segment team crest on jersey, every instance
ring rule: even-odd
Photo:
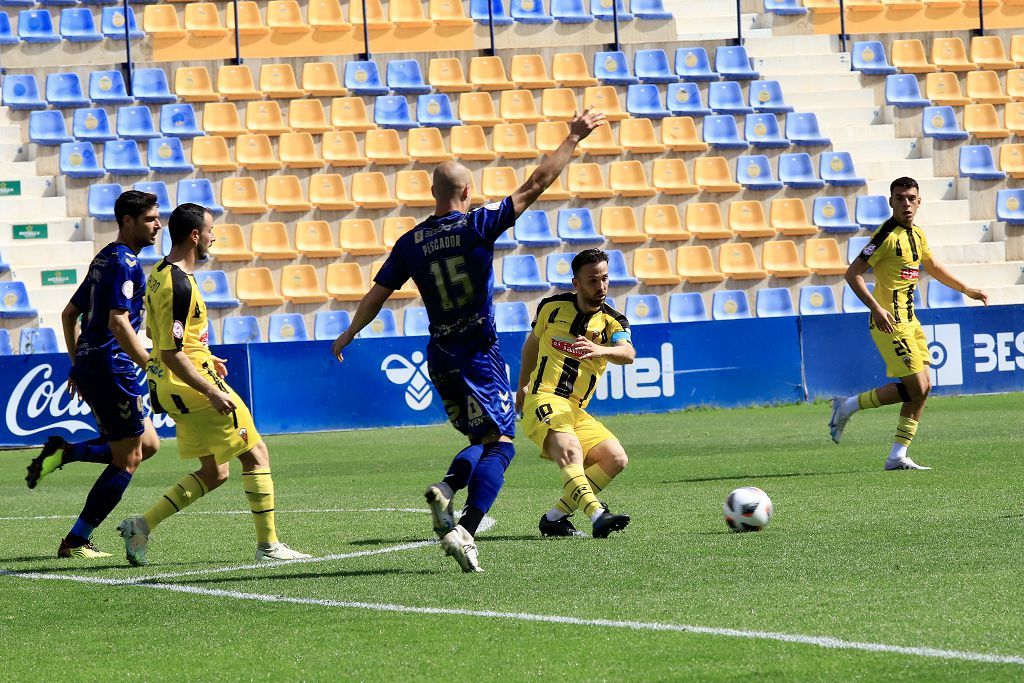
[[[137,396],[137,409],[140,413],[143,412],[144,408],[144,399],[142,395],[138,395],[140,396]]]
[[[238,433],[240,438],[242,439],[244,443],[248,444],[248,433],[247,428],[243,428],[245,427],[239,429]]]
[[[906,355],[902,357],[902,359],[905,364],[909,369],[912,365],[913,360],[910,355]]]
[[[900,275],[902,280],[918,280],[920,276],[920,272],[919,269],[913,268],[902,268]]]
[[[174,321],[172,328],[172,334],[175,339],[183,339],[184,333],[184,327],[182,321]]]
[[[131,299],[134,294],[134,284],[132,280],[128,280],[123,283],[121,292],[126,299]]]
[[[878,247],[874,243],[870,243],[866,245],[862,251],[862,255],[870,257],[875,251]]]

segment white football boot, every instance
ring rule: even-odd
[[[833,398],[831,402],[832,406],[832,411],[829,426],[831,437],[834,443],[839,444],[844,430],[851,416],[843,413],[842,407],[845,400],[844,398]]]
[[[484,572],[479,563],[477,547],[473,537],[464,527],[456,526],[441,539],[441,546],[445,553],[455,559],[465,573],[471,573]]]
[[[148,566],[147,549],[149,534],[149,528],[143,516],[133,516],[121,522],[117,528],[125,543],[127,561],[133,566]]]
[[[438,537],[442,538],[456,527],[452,506],[453,493],[449,485],[443,482],[439,482],[429,486],[424,494],[432,516],[434,530]]]
[[[902,470],[931,470],[931,467],[923,466],[917,464],[908,456],[904,456],[897,458],[887,458],[884,467],[885,471]]]
[[[256,562],[273,561],[310,559],[312,556],[292,549],[283,543],[278,542],[276,543],[268,544],[264,547],[258,546],[256,551],[255,558]]]

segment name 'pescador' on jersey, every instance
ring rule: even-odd
[[[456,248],[461,247],[461,236],[456,233],[452,235],[450,231],[463,225],[465,221],[464,219],[453,224],[437,228],[426,228],[421,230],[417,230],[415,234],[415,239],[418,244],[426,240],[430,240],[422,244],[421,248],[424,255],[428,255],[442,249]]]

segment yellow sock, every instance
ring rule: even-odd
[[[274,507],[275,503],[273,482],[269,468],[259,468],[249,472],[243,472],[243,488],[253,515],[254,524],[258,543],[274,543],[278,542],[276,531]]]
[[[589,518],[601,507],[599,502],[590,487],[581,464],[571,464],[561,469],[563,481],[563,494],[560,504],[581,509]]]
[[[150,531],[168,517],[190,505],[209,491],[196,474],[190,473],[169,489],[144,515],[145,520]]]
[[[865,392],[858,395],[858,406],[860,410],[880,407],[881,403],[878,397],[876,388]]]
[[[910,418],[901,416],[899,419],[894,440],[894,442],[909,447],[917,431],[918,422]]]
[[[599,464],[596,463],[585,469],[584,473],[591,490],[595,496],[608,486],[614,478],[607,474]],[[573,514],[577,508],[575,504],[571,504],[563,498],[557,502],[555,507],[564,514],[569,515]]]

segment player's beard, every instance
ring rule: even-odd
[[[206,261],[208,258],[209,248],[201,244],[196,244],[196,261]]]
[[[590,295],[583,292],[582,299],[587,309],[596,309],[601,307],[607,295],[595,294],[597,295]]]

